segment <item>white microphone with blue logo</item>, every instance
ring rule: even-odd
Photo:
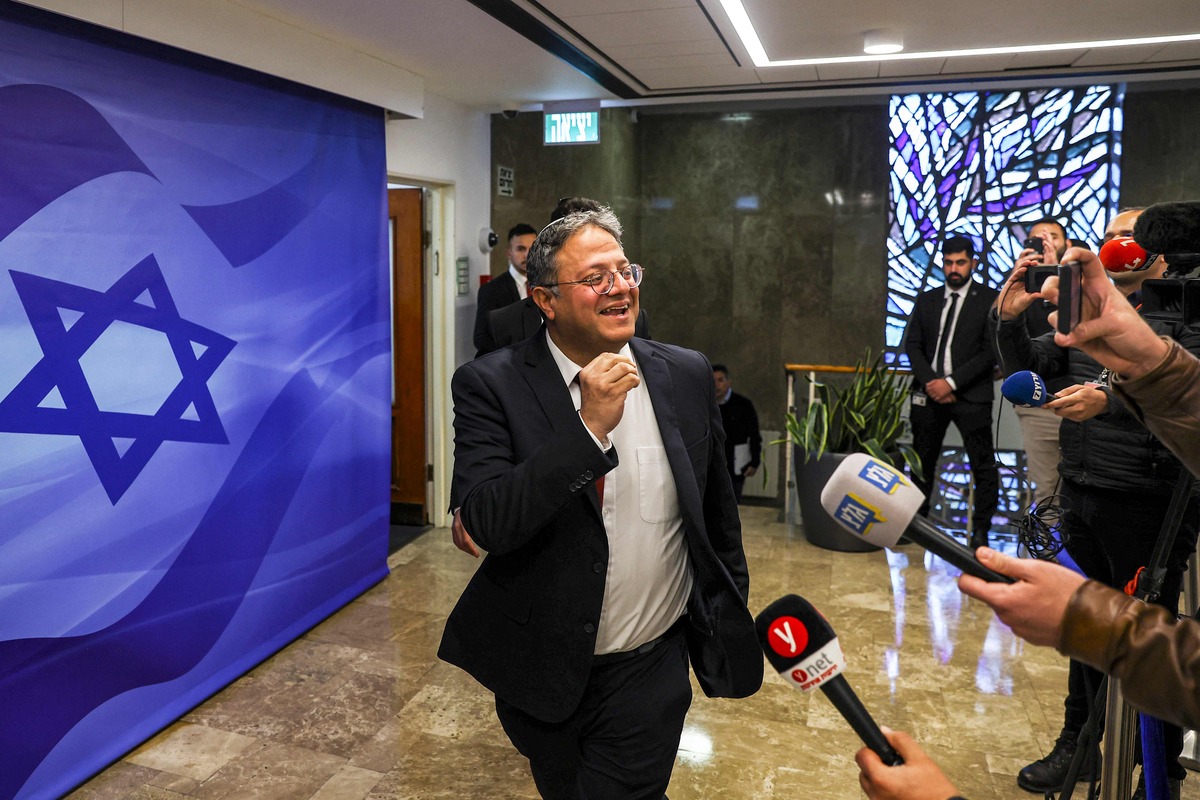
[[[856,453],[846,457],[831,476],[821,495],[822,506],[842,527],[873,545],[891,548],[904,536],[966,573],[990,582],[1014,583],[1014,579],[1000,574],[982,565],[976,558],[973,551],[916,514],[924,500],[923,493],[899,470],[866,454]]]

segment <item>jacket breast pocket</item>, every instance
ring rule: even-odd
[[[638,447],[637,451],[639,495],[639,509],[642,520],[649,523],[662,523],[668,521],[678,506],[677,490],[664,447]]]

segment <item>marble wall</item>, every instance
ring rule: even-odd
[[[643,108],[636,122],[626,109],[603,110],[601,146],[542,147],[540,114],[522,114],[511,120],[493,116],[493,163],[516,168],[516,198],[496,198],[493,174],[493,227],[502,234],[515,222],[527,220],[540,227],[559,196],[580,194],[610,203],[626,223],[626,253],[648,267],[641,300],[650,313],[654,338],[695,348],[731,368],[736,389],[755,400],[763,428],[781,430],[786,402],[785,363],[851,364],[866,346],[882,347],[885,302],[888,177],[887,97],[814,107],[733,113],[722,112],[666,113]],[[1200,198],[1200,89],[1133,90],[1126,95],[1122,205]],[[502,247],[492,255],[492,273],[504,270]]]
[[[1200,199],[1200,114],[1200,89],[1184,89],[1149,91],[1130,87],[1125,97],[1121,192],[1120,201],[1122,206],[1148,206],[1157,202],[1193,200]]]
[[[735,389],[755,401],[764,428],[781,430],[785,405],[785,363],[850,364],[866,345],[881,347],[885,289],[882,270],[887,229],[886,196],[887,166],[886,105],[869,106],[726,114],[645,115],[637,125],[641,162],[641,242],[627,249],[648,267],[641,302],[651,311],[654,337],[697,349],[731,368]]]
[[[522,114],[514,119],[493,116],[493,163],[516,169],[515,198],[493,197],[492,227],[501,235],[518,220],[540,225],[560,196],[580,194],[610,203],[624,222],[627,254],[647,267],[641,302],[649,310],[654,338],[695,348],[731,368],[737,390],[756,401],[764,428],[781,429],[785,404],[784,363],[851,363],[864,346],[881,347],[885,284],[883,278],[887,180],[886,103],[881,99],[868,105],[786,110],[730,115],[722,113],[641,113],[636,122],[624,108],[603,110],[601,146],[542,147],[540,114]],[[493,275],[505,269],[500,247],[492,255]]]
[[[639,167],[634,125],[629,110],[616,108],[601,110],[601,141],[599,145],[543,146],[542,113],[522,113],[511,119],[498,114],[492,116],[492,226],[502,241],[491,253],[491,274],[498,275],[508,268],[505,253],[507,231],[520,222],[528,223],[539,229],[549,222],[550,214],[560,198],[567,196],[591,197],[611,205],[625,227],[625,242],[637,241]],[[512,167],[515,172],[514,197],[498,197],[496,166]]]

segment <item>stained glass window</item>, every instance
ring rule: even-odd
[[[1086,246],[1097,247],[1107,220],[1117,207],[1123,95],[1116,86],[1094,86],[1007,92],[973,92],[892,96],[890,103],[890,222],[886,345],[888,362],[908,363],[902,352],[906,325],[918,293],[943,284],[938,243],[950,235],[964,235],[975,241],[987,285],[1000,287],[1030,227],[1039,218],[1051,217],[1064,221],[1069,238]]]

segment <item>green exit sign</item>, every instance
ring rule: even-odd
[[[544,145],[590,144],[599,142],[599,112],[595,110],[583,111],[549,112],[544,113]]]

